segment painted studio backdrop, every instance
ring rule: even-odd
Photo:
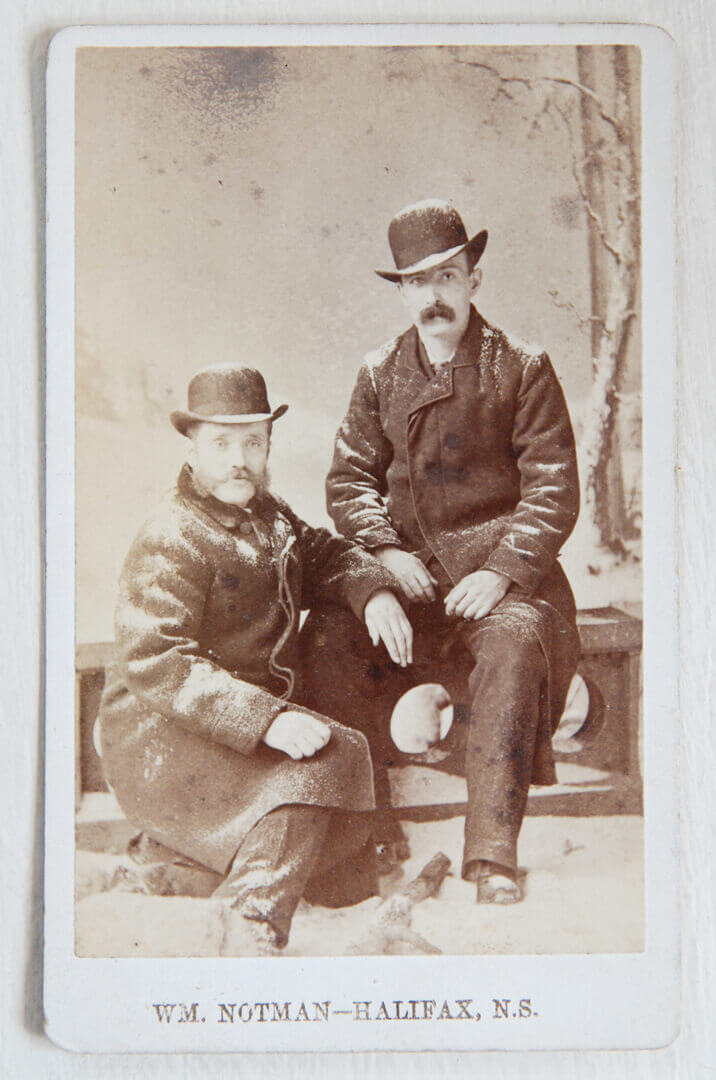
[[[175,477],[187,446],[167,421],[169,410],[184,405],[187,381],[199,366],[231,358],[263,370],[272,402],[291,405],[274,432],[271,463],[274,488],[313,524],[327,524],[323,487],[334,441],[363,353],[406,328],[398,290],[375,275],[372,268],[390,264],[386,224],[400,206],[432,195],[453,200],[471,234],[484,226],[490,230],[477,306],[490,321],[548,350],[564,388],[580,445],[583,511],[562,558],[580,606],[639,602],[640,358],[638,247],[639,120],[639,51],[632,47],[345,47],[84,49],[78,52],[76,94],[77,642],[110,641],[117,575],[137,528]]]

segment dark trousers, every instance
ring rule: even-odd
[[[349,906],[377,894],[377,882],[374,846],[369,841],[371,825],[367,814],[351,814],[316,806],[291,804],[282,806],[265,815],[249,832],[238,849],[228,873],[213,895],[226,900],[245,918],[269,922],[276,932],[279,946],[287,943],[292,918],[300,899],[330,907]]]
[[[134,861],[143,866],[141,890],[160,895],[212,896],[226,900],[245,918],[269,922],[274,929],[280,946],[287,944],[292,916],[301,898],[326,907],[350,906],[377,894],[378,888],[375,848],[371,839],[372,823],[370,814],[335,811],[328,808],[298,804],[288,804],[277,808],[261,818],[245,837],[224,877],[141,833],[131,841],[128,851]]]
[[[508,611],[496,611],[476,623],[446,617],[441,602],[411,606],[409,614],[414,631],[414,664],[406,670],[392,664],[382,644],[374,649],[364,627],[350,613],[335,606],[312,610],[302,630],[305,704],[365,733],[371,747],[375,773],[376,801],[380,809],[389,806],[390,794],[387,770],[390,765],[409,760],[395,749],[389,735],[390,714],[399,697],[415,684],[439,682],[450,692],[455,708],[455,725],[465,727],[465,771],[469,791],[462,876],[474,878],[480,859],[517,869],[517,843],[536,757],[536,738],[540,734],[539,756],[552,768],[545,714],[560,715],[573,669],[562,664],[561,675],[548,681],[551,701],[547,710],[548,666],[540,640],[529,620],[533,613],[513,603]]]

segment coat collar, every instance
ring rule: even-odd
[[[224,503],[204,491],[198,486],[190,466],[186,463],[182,468],[178,478],[177,485],[179,493],[196,507],[226,528],[232,529],[256,515],[266,522],[272,524],[280,512],[277,505],[269,494],[260,493],[253,497],[247,509]]]
[[[431,378],[426,375],[420,357],[420,342],[417,329],[414,325],[399,339],[397,353],[397,364],[409,373],[407,394],[416,393],[408,410],[409,417],[426,406],[452,396],[454,389],[454,373],[457,368],[476,365],[486,359],[490,349],[491,332],[489,326],[475,308],[471,306],[470,318],[465,332],[451,361],[447,363]]]
[[[473,365],[478,362],[490,336],[488,324],[472,304],[468,325],[452,359],[442,370],[455,367]],[[419,337],[417,328],[414,324],[398,340],[396,358],[398,366],[422,373],[419,352]]]

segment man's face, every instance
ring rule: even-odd
[[[257,492],[268,487],[267,463],[270,445],[270,421],[260,421],[246,424],[227,424],[200,422],[194,425],[190,433],[192,444],[189,460],[198,484],[220,501],[234,506],[245,507]]]
[[[403,277],[399,285],[401,296],[412,320],[423,334],[439,336],[455,330],[462,332],[468,323],[472,295],[480,283],[481,271],[475,268],[470,272],[467,255],[462,251],[459,255],[428,270]]]

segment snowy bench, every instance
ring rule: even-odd
[[[639,619],[613,607],[580,610],[578,620],[582,649],[579,671],[596,686],[604,699],[605,721],[593,737],[580,740],[578,731],[570,738],[554,742],[559,783],[552,787],[531,789],[527,814],[578,815],[641,813],[641,782],[639,756],[640,660],[643,627]],[[76,660],[76,803],[79,809],[84,797],[90,795],[89,804],[96,803],[98,793],[106,791],[101,765],[93,744],[92,731],[104,682],[105,666],[113,658],[114,646],[108,643],[78,645]],[[414,821],[439,819],[465,813],[465,779],[451,771],[450,761],[433,765],[408,764],[392,770],[391,781],[394,802],[403,818]],[[128,827],[114,812],[103,826],[93,811],[92,848],[115,848],[115,833],[125,833]]]

